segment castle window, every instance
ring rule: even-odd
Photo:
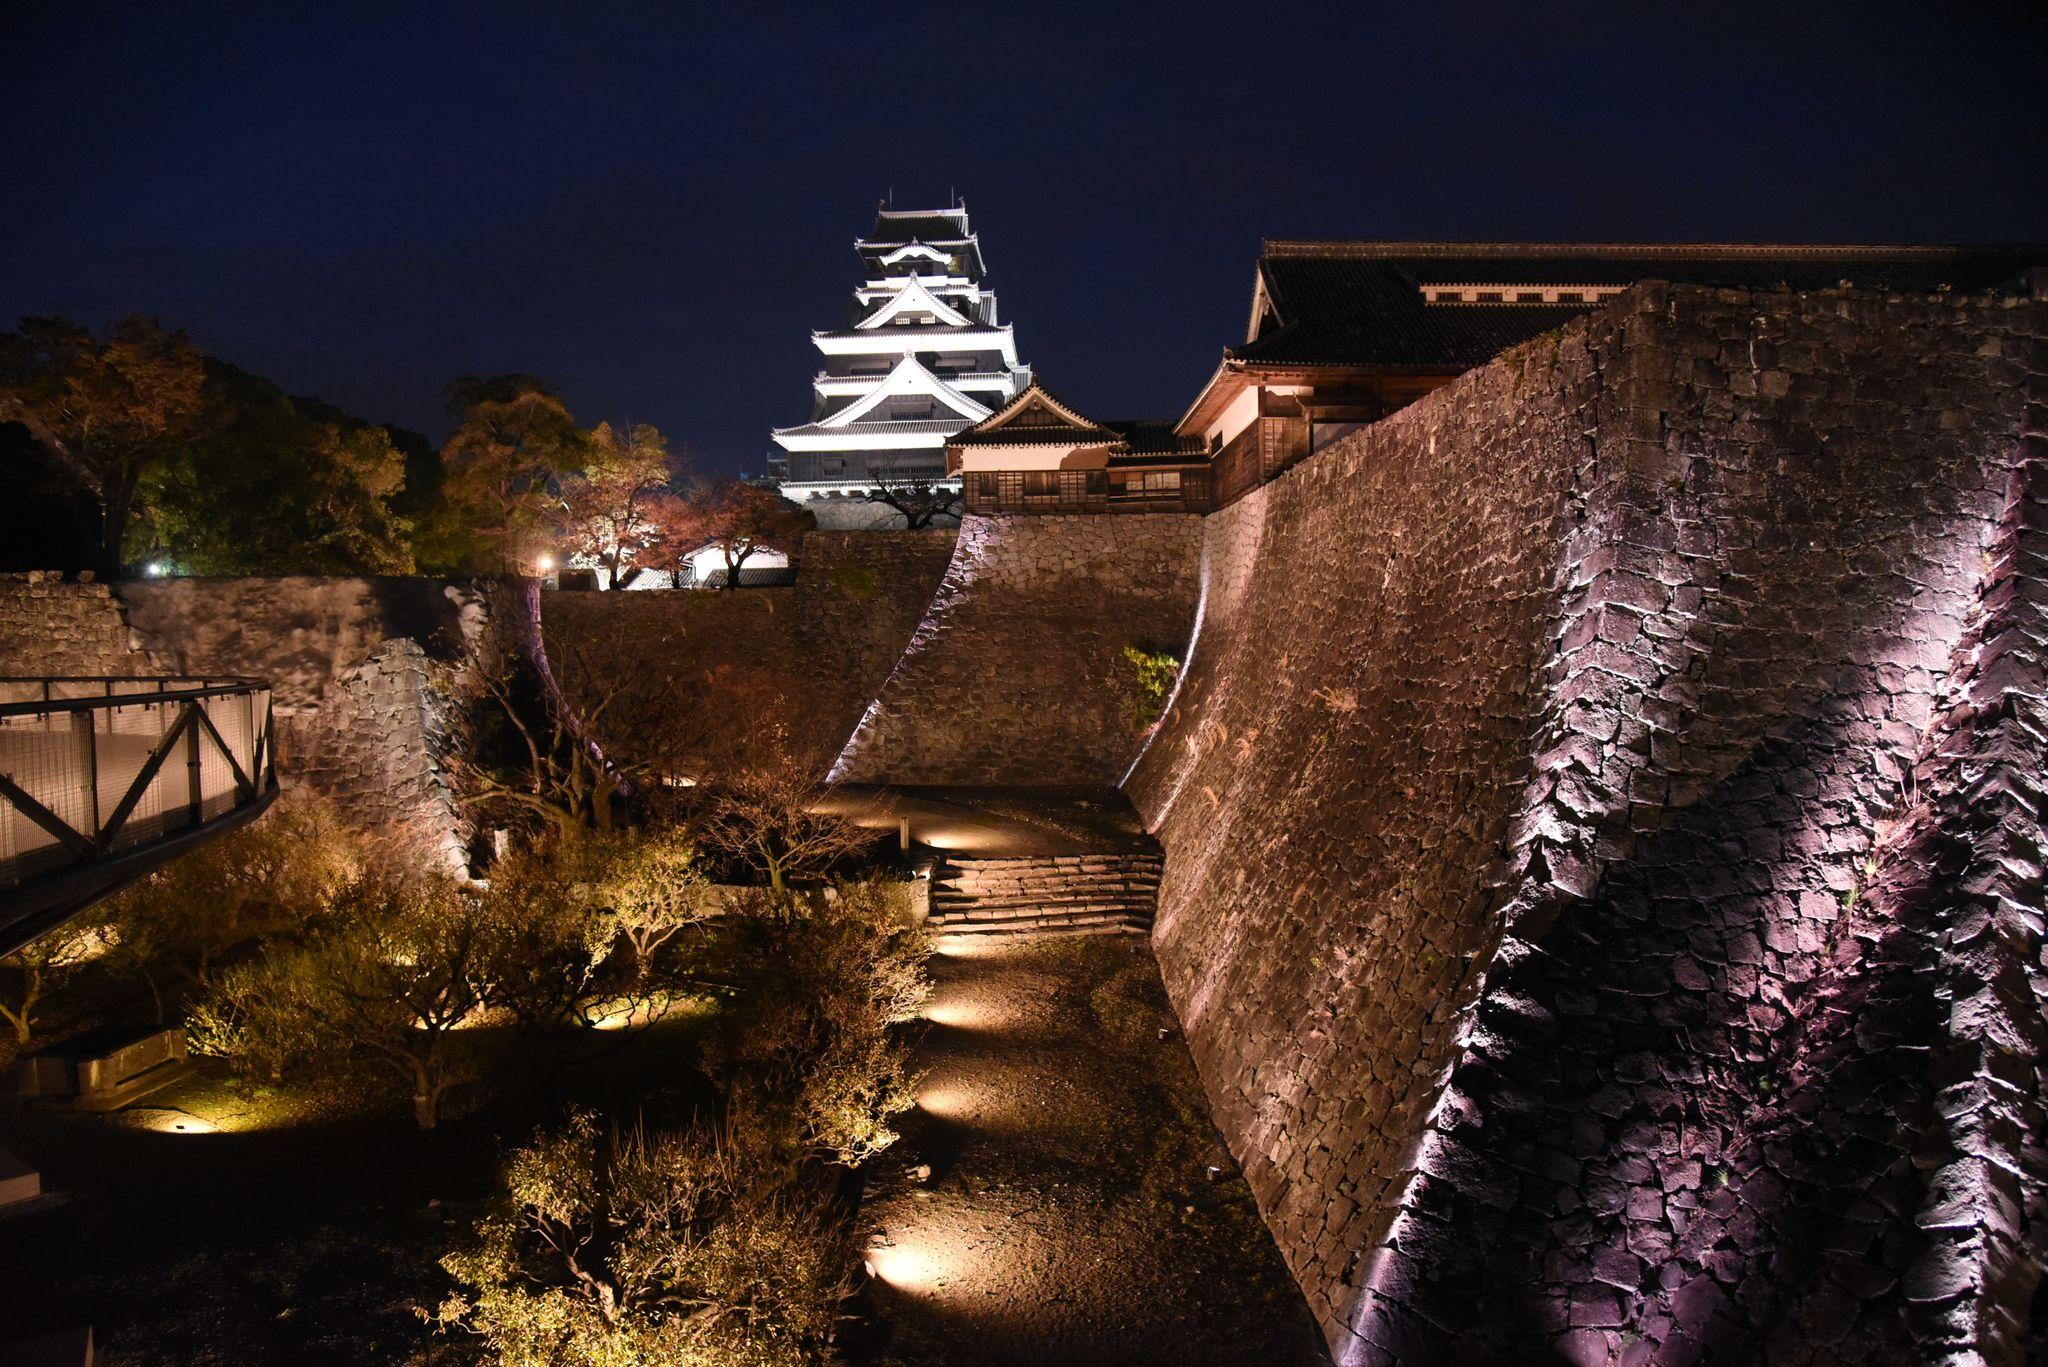
[[[1557,303],[1578,303],[1583,302],[1582,294],[1577,291],[1559,291],[1557,295]]]
[[[1503,302],[1503,295],[1499,292],[1483,292],[1476,293],[1476,302],[1483,303],[1498,303]]]

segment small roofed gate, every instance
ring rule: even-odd
[[[208,678],[0,677],[0,953],[8,953],[187,850],[254,819],[277,794],[270,688],[261,680]]]

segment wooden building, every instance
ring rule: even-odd
[[[1214,504],[1210,485],[1210,451],[1200,438],[1179,436],[1171,420],[1097,422],[1088,418],[1033,380],[1022,393],[975,425],[951,436],[945,448],[947,475],[961,480],[968,512],[1108,512],[1205,511]]]
[[[1309,453],[1415,400],[1514,346],[1561,325],[1645,279],[1741,288],[1813,290],[1841,287],[1921,293],[1976,292],[2014,284],[2045,260],[2042,248],[1721,244],[1582,244],[1268,241],[1258,262],[1244,342],[1226,349],[1219,366],[1176,427],[1180,435],[1212,450],[1215,506],[1227,504]]]

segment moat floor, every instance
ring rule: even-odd
[[[913,840],[923,847],[950,854],[989,858],[1150,851],[1157,848],[1125,795],[1116,789],[1039,788],[985,788],[840,784],[819,808],[873,829],[894,831],[900,821],[909,821]]]
[[[856,1346],[856,1362],[907,1366],[1017,1364],[1259,1364],[1264,1367],[1327,1363],[1321,1338],[1257,1215],[1248,1189],[1211,1127],[1191,1060],[1173,1025],[1152,959],[1141,940],[1114,938],[969,945],[935,959],[936,990],[917,1057],[920,1105],[870,1186],[861,1216],[874,1274],[875,1341]]]

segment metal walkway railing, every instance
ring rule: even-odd
[[[277,795],[269,684],[255,680],[188,677],[0,677],[0,955],[9,952],[188,849],[255,818]]]

